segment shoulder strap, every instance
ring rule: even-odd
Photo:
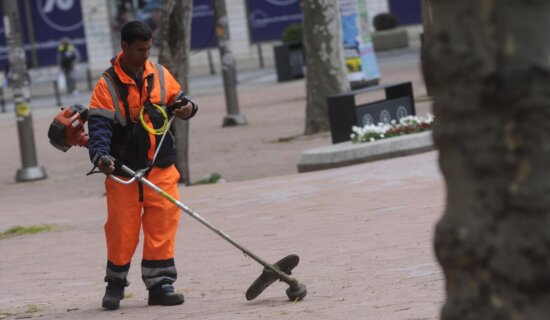
[[[166,95],[164,71],[162,66],[158,63],[155,62],[151,64],[153,64],[157,70],[159,79],[157,80],[159,81],[160,99],[159,104],[163,106],[165,105],[165,97]],[[149,74],[146,79],[148,84],[147,89],[148,87],[147,94],[147,99],[150,100],[151,93],[154,88],[154,74]]]
[[[147,83],[147,100],[150,100],[152,89],[153,91],[154,85],[154,78],[153,74],[150,74],[150,75],[146,77]]]
[[[105,71],[103,75],[106,80],[115,108],[115,112],[118,116],[121,123],[124,127],[128,123],[130,123],[130,116],[128,98],[127,100],[129,94],[127,86],[122,82],[116,73],[112,66]],[[117,96],[123,103],[125,114],[125,119],[121,119]]]

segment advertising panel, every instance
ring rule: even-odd
[[[153,31],[153,45],[158,48],[160,44],[158,37],[160,33],[160,26],[162,15],[162,8],[163,4],[161,0],[137,1],[115,0],[109,2],[112,14],[111,19],[111,23],[113,35],[113,43],[116,50],[120,50],[120,32],[124,24],[133,20],[138,20],[148,24]],[[192,50],[198,51],[202,49],[217,47],[217,40],[215,34],[215,14],[212,0],[193,0],[193,7],[191,21],[191,36],[190,45]]]
[[[276,40],[280,40],[284,29],[290,24],[301,23],[303,18],[301,6],[301,0],[247,0],[248,16],[248,23],[251,43],[257,43]]]
[[[38,61],[38,66],[47,66],[57,64],[57,48],[62,37],[66,37],[70,39],[72,43],[79,52],[80,56],[80,62],[87,62],[87,54],[82,14],[80,0],[37,0],[35,1],[29,1],[35,43],[34,47],[37,53]]]
[[[422,21],[422,17],[421,0],[390,0],[389,5],[390,11],[397,19],[399,25],[409,25],[420,24]]]
[[[369,29],[368,15],[366,7],[366,0],[339,0],[345,61],[348,73],[348,79],[352,84],[372,81],[380,78],[380,71],[377,62],[373,44],[370,34]]]
[[[49,66],[57,64],[57,48],[61,39],[65,37],[69,38],[80,54],[80,62],[87,62],[87,53],[82,15],[81,11],[80,0],[36,0],[34,1],[19,1],[19,12],[21,19],[23,38],[24,45],[29,65],[40,66]],[[0,70],[6,70],[7,66],[7,50],[3,24],[0,30]],[[0,5],[0,15],[4,16],[3,8]],[[32,61],[34,56],[37,61]]]
[[[214,8],[211,0],[193,0],[193,7],[191,27],[191,50],[198,50],[217,47],[217,40],[215,32],[215,24],[216,24]]]

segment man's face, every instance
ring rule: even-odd
[[[140,67],[144,65],[146,61],[149,57],[152,46],[152,39],[146,41],[140,40],[135,40],[133,43],[129,44],[127,42],[123,41],[121,46],[123,51],[124,59],[127,64],[136,67]]]

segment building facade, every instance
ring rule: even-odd
[[[113,39],[117,39],[116,34],[119,31],[113,28],[113,19],[117,14],[113,5],[113,1],[102,0],[81,1],[85,30],[89,64],[92,71],[98,72],[106,68],[109,62],[109,57],[115,55],[119,47]],[[245,0],[226,0],[226,5],[229,18],[229,29],[231,40],[231,47],[237,61],[237,67],[241,69],[258,67],[262,61],[265,66],[273,65],[273,46],[281,41],[276,40],[259,44],[252,44],[247,21],[247,9]],[[219,53],[215,48],[195,49],[191,51],[191,74],[205,74],[213,70],[219,72]],[[387,0],[367,0],[367,7],[372,29],[372,17],[379,13],[389,12],[391,3]],[[205,39],[211,37],[211,30],[207,30],[204,35]]]
[[[49,24],[54,25],[65,21],[65,14],[76,8],[81,12],[81,35],[77,36],[81,53],[85,60],[79,67],[79,78],[85,76],[84,70],[90,70],[94,79],[109,65],[110,57],[116,55],[120,49],[119,32],[123,19],[133,19],[137,16],[124,16],[120,9],[130,7],[153,10],[161,6],[162,0],[36,0],[22,0],[20,4],[20,12],[27,15],[26,22],[26,29],[31,29],[34,23],[35,31],[27,41],[26,48],[32,61],[41,63],[34,65],[33,78],[46,80],[54,78],[56,73],[55,61],[50,58],[43,60],[42,51],[36,50],[37,43],[33,39],[44,34],[40,26],[41,21],[48,18],[47,14],[51,14]],[[229,19],[229,29],[231,40],[231,47],[237,62],[237,69],[256,68],[261,65],[272,66],[274,62],[273,46],[281,43],[280,39],[253,43],[247,17],[247,11],[261,2],[270,3],[299,4],[299,0],[225,0]],[[195,42],[191,54],[191,74],[207,74],[213,71],[219,72],[219,54],[215,44],[215,38],[212,26],[196,24],[193,29]],[[372,18],[379,13],[394,11],[408,12],[412,2],[419,4],[421,0],[366,0],[371,30],[372,28]],[[194,17],[202,16],[211,24],[214,19],[210,0],[195,0]],[[60,29],[41,41],[40,46],[50,46],[49,57],[56,49],[56,44],[65,34]],[[5,44],[0,51],[0,61],[6,53]],[[205,44],[204,49],[201,43]]]

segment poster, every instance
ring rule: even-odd
[[[281,36],[286,27],[291,24],[301,24],[303,19],[303,15],[301,7],[301,0],[247,0],[248,16],[248,21],[251,43],[257,43],[276,40],[281,40]]]
[[[378,65],[374,48],[370,34],[368,16],[366,5],[366,0],[339,0],[339,4],[341,19],[342,34],[345,60],[348,73],[348,79],[352,84],[356,83],[367,82],[379,79],[381,75]]]
[[[200,50],[210,48],[217,48],[217,38],[215,32],[216,19],[213,4],[211,0],[193,0],[193,6],[191,26],[191,50]]]
[[[108,1],[111,7],[112,17],[111,25],[114,39],[114,46],[117,52],[120,47],[120,32],[124,24],[133,20],[139,20],[149,25],[153,32],[153,43],[157,50],[160,44],[159,37],[163,2],[160,0],[138,1],[120,0]],[[193,6],[191,22],[191,34],[190,45],[192,50],[198,51],[217,47],[217,39],[215,33],[215,17],[213,4],[212,0],[193,0]]]
[[[75,47],[79,52],[80,56],[79,62],[87,62],[87,52],[81,8],[80,0],[27,0],[18,2],[23,42],[26,53],[28,67],[52,66],[57,64],[57,49],[61,38],[68,37]],[[0,29],[0,70],[6,70],[7,66],[7,50],[3,25]],[[0,5],[0,15],[4,17],[3,7]]]

